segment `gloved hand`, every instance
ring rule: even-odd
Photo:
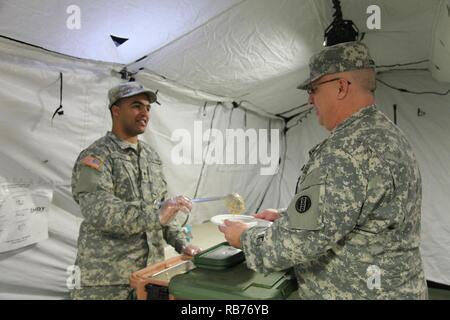
[[[192,209],[192,203],[190,199],[184,196],[178,196],[165,201],[162,205],[160,211],[159,218],[161,225],[165,225],[169,224],[180,210],[188,214]]]
[[[182,252],[183,253],[190,256],[193,256],[201,252],[203,250],[197,246],[190,244],[188,244],[183,247]]]

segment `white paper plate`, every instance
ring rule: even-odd
[[[256,226],[268,227],[273,223],[271,222],[266,220],[254,218],[253,216],[243,215],[223,214],[221,215],[217,215],[211,218],[210,221],[215,224],[219,226],[224,226],[224,220],[237,221],[239,221],[245,223],[251,227]]]

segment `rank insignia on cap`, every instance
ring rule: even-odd
[[[101,166],[103,162],[103,161],[93,156],[87,156],[80,161],[80,162],[85,165],[96,170],[100,171]]]
[[[300,213],[304,213],[309,210],[309,209],[311,206],[311,199],[307,196],[302,196],[298,198],[295,205],[295,209]]]

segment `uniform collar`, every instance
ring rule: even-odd
[[[314,154],[318,152],[327,141],[328,141],[335,135],[346,127],[355,122],[360,120],[366,116],[371,114],[375,112],[376,110],[376,106],[377,105],[373,104],[363,108],[357,112],[353,114],[334,129],[328,137],[323,141],[315,146],[309,151],[309,155],[310,157]]]
[[[309,150],[308,155],[309,153],[310,158],[323,146],[328,139],[326,139],[324,140],[318,144],[313,147],[313,148]]]
[[[353,114],[348,118],[345,120],[334,129],[332,131],[330,137],[334,135],[338,132],[342,130],[346,127],[353,123],[353,122],[358,121],[367,116],[375,112],[376,110],[376,106],[377,105],[373,104],[359,110],[359,111]]]
[[[122,140],[116,136],[113,132],[109,131],[107,133],[107,137],[108,137],[112,140],[123,150],[129,149],[130,148],[138,152],[139,141],[138,144],[133,144],[126,141]]]

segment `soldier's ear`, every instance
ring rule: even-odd
[[[120,107],[115,104],[111,106],[111,113],[113,116],[113,117],[117,116],[116,117],[120,114]]]
[[[338,93],[337,95],[338,99],[343,99],[347,96],[348,92],[348,84],[346,82],[342,81],[338,81]]]

